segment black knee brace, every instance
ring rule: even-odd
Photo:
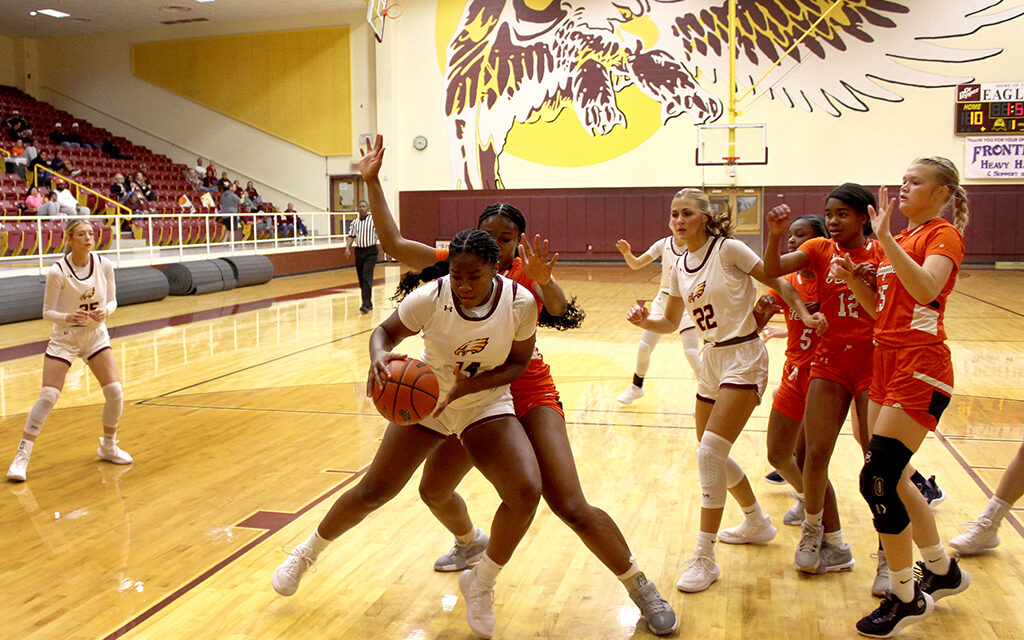
[[[913,453],[900,441],[892,438],[876,435],[871,438],[868,451],[865,456],[865,462],[860,475],[860,492],[871,508],[876,531],[885,534],[899,534],[911,523],[907,511],[898,494],[897,489],[902,474]]]

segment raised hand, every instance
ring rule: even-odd
[[[647,318],[649,317],[650,311],[646,306],[637,304],[631,307],[626,318],[631,324],[642,327]]]
[[[359,164],[360,168],[360,172],[364,180],[374,180],[378,179],[379,173],[384,155],[383,136],[378,133],[372,146],[364,151]]]
[[[837,255],[832,258],[829,265],[829,276],[848,284],[855,276],[856,265],[852,261],[847,255]]]
[[[552,270],[559,256],[556,252],[548,262],[548,240],[541,241],[540,234],[535,235],[532,247],[525,234],[521,234],[518,248],[524,273],[530,278],[542,286],[546,285],[550,282]]]
[[[890,227],[891,217],[897,201],[888,197],[888,186],[883,186],[879,188],[878,200],[878,209],[869,205],[868,209],[870,220],[874,232],[880,239],[884,236],[891,236]]]
[[[615,244],[617,250],[624,256],[631,254],[631,246],[629,242],[624,239],[619,239]]]
[[[771,209],[766,215],[766,221],[770,235],[781,237],[788,229],[790,225],[790,216],[791,210],[789,206],[785,204],[781,204]]]

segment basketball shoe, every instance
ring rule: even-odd
[[[712,558],[694,553],[677,583],[677,587],[680,591],[692,593],[707,590],[720,576],[720,568]]]
[[[783,524],[790,526],[801,526],[805,518],[805,501],[797,496],[796,503],[783,515]]]
[[[274,572],[272,582],[274,590],[282,596],[291,596],[297,591],[299,584],[306,571],[316,572],[316,559],[312,553],[302,545],[290,549],[288,557]]]
[[[889,569],[886,556],[884,550],[880,549],[875,553],[871,557],[877,557],[878,561],[876,568],[876,573],[872,585],[871,592],[874,597],[883,597],[890,585],[890,578]]]
[[[642,617],[646,620],[649,630],[656,635],[666,635],[675,631],[678,626],[678,620],[674,611],[662,596],[653,582],[649,581],[643,585],[629,592],[629,596],[641,611]]]
[[[765,515],[761,520],[752,522],[747,518],[740,524],[730,528],[722,530],[718,533],[718,540],[727,544],[765,544],[773,540],[777,533],[777,528],[773,526],[770,516]]]
[[[102,459],[117,464],[129,464],[133,462],[133,457],[117,446],[118,439],[110,439],[109,444],[105,437],[100,437],[100,442],[101,446],[97,449],[97,455]]]
[[[992,519],[982,514],[977,520],[971,523],[971,528],[964,533],[952,539],[949,544],[956,549],[962,555],[973,555],[989,549],[993,549],[1001,543],[998,534],[998,524],[994,523]],[[11,477],[9,472],[8,477]]]
[[[934,475],[923,482],[915,484],[927,501],[929,505],[933,509],[940,504],[946,499],[946,493],[937,484]]]
[[[857,622],[856,629],[862,635],[875,638],[890,638],[906,626],[922,620],[931,614],[934,609],[934,602],[930,596],[922,591],[920,585],[914,584],[914,596],[910,602],[904,603],[890,591],[885,592],[883,600],[877,609]]]
[[[620,404],[628,405],[645,395],[645,390],[642,388],[631,384],[629,388],[619,395],[617,399]]]
[[[7,479],[17,482],[24,482],[27,477],[27,467],[30,460],[30,455],[19,449],[7,472]]]
[[[916,562],[917,566],[920,571],[920,586],[921,590],[931,596],[933,600],[937,601],[945,597],[959,593],[967,589],[971,582],[970,574],[960,569],[957,559],[951,558],[948,572],[944,575],[939,575],[930,571],[924,562]]]
[[[462,572],[459,578],[459,587],[466,601],[467,613],[467,620],[472,631],[483,638],[490,639],[495,631],[495,619],[493,611],[494,583],[488,585],[479,580],[475,569]]]
[[[797,569],[804,572],[815,573],[820,565],[820,553],[824,535],[823,525],[812,525],[805,521],[802,524],[802,534],[794,558],[794,564]]]
[[[463,543],[456,540],[451,550],[437,559],[434,564],[434,570],[441,572],[451,572],[464,570],[468,567],[475,564],[482,558],[490,538],[480,529],[476,528],[476,537],[471,543]]]
[[[765,480],[769,483],[775,485],[785,485],[786,483],[785,479],[781,475],[778,471],[773,471],[765,476]]]
[[[823,541],[820,552],[820,559],[819,566],[815,572],[817,574],[824,574],[830,572],[842,572],[851,571],[855,563],[849,544],[833,545]]]

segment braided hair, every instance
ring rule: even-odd
[[[837,187],[828,194],[826,200],[834,198],[842,202],[867,218],[863,228],[864,237],[873,234],[868,206],[877,208],[876,200],[873,194],[862,185],[848,182]]]
[[[935,177],[940,186],[949,187],[954,217],[953,224],[962,234],[968,223],[968,214],[967,195],[966,191],[960,183],[960,175],[955,165],[948,158],[935,156],[915,159],[912,164],[922,164],[928,166]]]
[[[712,211],[710,200],[704,191],[694,188],[685,188],[675,193],[674,198],[689,198],[695,202],[699,211],[707,217],[704,226],[707,236],[732,237],[734,226],[728,206],[720,208],[717,213]]]
[[[809,214],[798,217],[794,222],[805,221],[810,226],[816,237],[826,237],[829,235],[827,229],[824,217],[820,215]]]
[[[503,216],[512,222],[518,229],[520,234],[525,233],[526,227],[526,223],[524,215],[518,208],[511,204],[502,202],[496,202],[486,207],[480,215],[478,219],[478,228],[483,224],[485,220],[493,216],[498,215]]]
[[[495,240],[486,232],[475,229],[467,229],[457,233],[449,244],[449,259],[437,262],[419,272],[407,272],[402,276],[392,300],[398,302],[402,300],[422,283],[438,279],[449,273],[449,260],[456,255],[467,253],[474,255],[492,266],[496,268],[500,250]]]

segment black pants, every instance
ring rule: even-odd
[[[374,269],[378,255],[378,250],[376,244],[375,246],[364,248],[355,247],[355,265],[362,298],[362,307],[367,309],[372,308],[372,288]]]

